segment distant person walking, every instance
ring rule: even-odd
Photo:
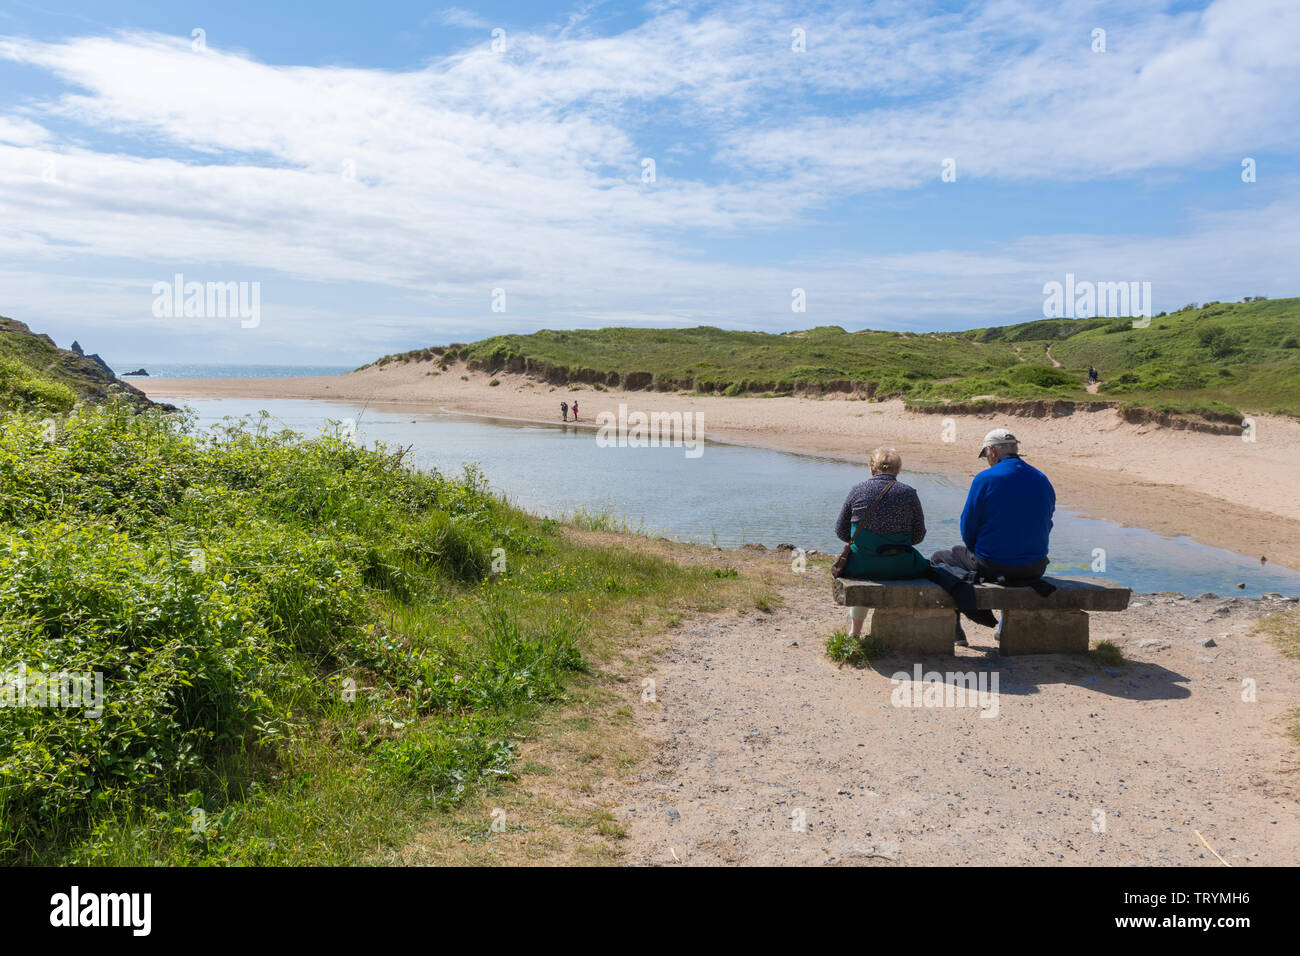
[[[1089,383],[1096,383],[1099,379],[1099,374],[1096,368],[1090,365],[1088,376]]]
[[[569,407],[567,401],[562,401],[560,405],[562,413],[562,417],[564,421],[568,422],[568,415]],[[576,419],[576,405],[575,407],[575,421]]]
[[[575,422],[578,421],[578,402],[575,400],[572,404],[573,419]]]

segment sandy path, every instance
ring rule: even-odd
[[[689,411],[702,415],[708,437],[862,460],[875,445],[892,444],[903,454],[905,467],[969,476],[979,470],[976,455],[982,435],[997,424],[1009,424],[1022,441],[1024,454],[1050,474],[1064,508],[1158,531],[1190,534],[1202,541],[1300,569],[1300,422],[1257,415],[1256,441],[1125,423],[1111,410],[1050,419],[969,415],[951,416],[951,428],[942,416],[908,413],[898,401],[875,403],[840,399],[782,398],[729,398],[668,393],[555,389],[520,375],[471,373],[458,366],[436,376],[433,363],[415,363],[328,378],[179,380],[132,379],[152,397],[317,398],[431,411],[442,409],[535,421],[558,421],[560,399],[579,398],[585,423],[624,402],[633,410]]]
[[[956,658],[926,662],[926,669],[998,672],[997,717],[983,718],[976,709],[892,707],[890,674],[913,668],[912,660],[890,660],[862,669],[836,667],[823,656],[823,639],[843,622],[820,569],[817,580],[785,588],[787,605],[769,615],[725,615],[699,620],[681,629],[656,678],[658,703],[640,706],[637,719],[654,743],[653,758],[632,784],[610,784],[602,795],[628,829],[628,862],[653,864],[1220,865],[1199,841],[1195,829],[1232,865],[1300,863],[1300,754],[1285,736],[1282,716],[1295,702],[1300,663],[1283,657],[1261,637],[1247,635],[1254,617],[1286,605],[1139,595],[1126,613],[1092,615],[1094,638],[1119,642],[1132,663],[1113,675],[1085,658],[1052,655],[998,659],[991,631],[968,624],[972,645]],[[1257,679],[1257,703],[1241,702],[1242,677]],[[1094,832],[1095,810],[1104,812],[1105,833]],[[1196,642],[1215,637],[1214,649]]]

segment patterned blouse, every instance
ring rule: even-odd
[[[892,475],[881,473],[854,486],[850,491],[836,523],[835,532],[838,538],[846,543],[850,541],[852,523],[858,521],[881,493],[888,482],[896,484],[873,510],[865,531],[880,534],[911,532],[913,545],[919,544],[926,534],[923,510],[916,489],[899,481]]]

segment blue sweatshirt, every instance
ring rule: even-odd
[[[1005,565],[1027,565],[1037,563],[1048,556],[1048,545],[1055,503],[1054,489],[1045,475],[1019,458],[1007,458],[977,474],[972,482],[960,522],[961,535],[966,546],[978,556],[988,561]]]

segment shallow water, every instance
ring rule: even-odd
[[[314,435],[331,419],[355,421],[357,441],[408,446],[419,466],[456,474],[467,461],[479,463],[492,486],[515,504],[534,513],[559,517],[579,509],[609,512],[642,529],[683,540],[731,548],[747,542],[784,543],[836,553],[840,547],[832,528],[849,487],[869,476],[865,466],[826,458],[710,442],[699,458],[688,458],[683,448],[599,448],[593,430],[571,426],[530,424],[451,414],[365,409],[353,404],[298,400],[197,399],[174,402],[194,408],[202,426],[266,409],[278,426]],[[1201,544],[1185,537],[1170,537],[1081,516],[1070,511],[1068,501],[1059,501],[1051,543],[1051,573],[1119,582],[1139,592],[1168,591],[1254,596],[1271,591],[1300,597],[1300,572]],[[924,554],[960,542],[957,524],[968,484],[966,478],[905,470],[902,479],[919,490],[930,532],[920,548]],[[1105,550],[1105,573],[1092,572],[1095,548]],[[594,402],[588,408],[588,422],[597,410]]]

